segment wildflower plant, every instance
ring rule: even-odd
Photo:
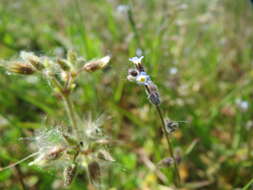
[[[134,57],[129,59],[129,61],[133,63],[135,67],[136,68],[133,68],[129,69],[127,79],[132,82],[134,82],[141,86],[144,86],[146,91],[148,100],[154,105],[157,111],[162,124],[162,130],[164,135],[165,135],[168,146],[168,150],[170,155],[170,158],[166,158],[166,161],[170,161],[171,165],[175,166],[174,167],[174,178],[175,178],[174,182],[176,186],[180,186],[180,178],[177,161],[176,157],[174,156],[174,152],[172,144],[170,139],[169,134],[171,134],[178,128],[178,124],[174,122],[165,119],[163,115],[162,111],[160,107],[161,101],[159,92],[157,87],[153,81],[152,81],[150,76],[146,73],[145,69],[142,63],[142,59],[145,57],[143,56],[139,57]]]
[[[41,167],[56,168],[62,171],[65,185],[70,185],[78,171],[87,170],[89,182],[95,184],[99,184],[100,170],[100,164],[107,161],[111,162],[114,161],[110,154],[106,151],[105,146],[109,142],[107,138],[103,133],[101,129],[102,122],[102,118],[93,121],[91,117],[87,117],[85,120],[81,120],[75,111],[71,96],[73,91],[76,86],[76,80],[82,72],[94,72],[103,68],[110,62],[110,56],[106,56],[102,58],[89,61],[85,61],[83,57],[78,57],[76,53],[72,51],[68,51],[66,58],[52,58],[45,56],[38,56],[31,52],[22,51],[20,54],[21,59],[13,61],[6,61],[4,66],[8,72],[24,75],[40,75],[44,79],[48,81],[54,92],[58,94],[63,102],[67,113],[69,122],[68,127],[60,126],[54,126],[50,128],[43,129],[36,133],[34,139],[33,144],[35,144],[37,151],[34,153],[19,161],[4,168],[0,168],[0,171],[13,167],[20,163],[33,157],[34,157],[33,161],[28,164],[31,165],[36,165]]]

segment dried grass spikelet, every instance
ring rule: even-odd
[[[77,169],[77,165],[76,163],[72,163],[72,164],[66,167],[63,172],[64,180],[64,184],[65,186],[69,186],[72,182],[75,176]]]
[[[90,61],[83,66],[82,70],[84,70],[88,72],[93,72],[104,68],[109,62],[111,58],[110,56],[105,56],[105,57],[98,59]]]
[[[44,69],[45,67],[38,56],[34,55],[35,54],[31,52],[21,51],[20,56],[24,61],[26,61],[36,68],[38,71],[39,69],[39,71]]]
[[[88,164],[88,170],[90,179],[93,184],[95,184],[99,182],[100,181],[101,173],[100,167],[98,163],[99,162],[93,161],[92,162]]]
[[[32,66],[32,65],[26,63],[20,62],[14,62],[8,69],[9,71],[14,73],[26,75],[30,75],[34,73],[35,71],[35,70]]]

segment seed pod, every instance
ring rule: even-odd
[[[39,71],[44,69],[45,67],[38,56],[34,55],[35,54],[31,52],[27,52],[23,51],[20,54],[20,56],[23,60],[28,62],[38,70],[39,70]]]
[[[72,163],[71,165],[66,167],[63,172],[64,181],[64,185],[67,186],[69,186],[72,182],[75,176],[77,169],[77,165],[76,163]]]
[[[10,66],[8,70],[11,72],[19,74],[28,75],[30,75],[34,73],[35,71],[33,67],[29,64],[24,63],[20,62],[16,62],[11,66]]]
[[[56,61],[56,63],[60,66],[62,70],[67,71],[71,70],[70,69],[70,66],[68,62],[66,60],[58,58]]]
[[[82,70],[84,70],[88,72],[92,72],[102,69],[108,64],[110,60],[110,56],[105,56],[105,57],[95,60],[93,60],[87,63],[83,66]]]
[[[101,175],[100,167],[98,163],[96,161],[92,161],[94,162],[89,163],[88,167],[89,175],[91,181],[94,185],[96,182],[99,182]]]

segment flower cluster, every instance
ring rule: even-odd
[[[10,168],[32,157],[36,158],[28,164],[43,167],[52,167],[60,169],[63,169],[64,184],[69,186],[78,171],[84,170],[88,171],[89,178],[92,183],[97,183],[100,176],[100,167],[101,163],[114,160],[107,150],[105,149],[105,145],[109,143],[109,141],[104,135],[101,129],[102,122],[101,118],[94,121],[90,118],[83,120],[80,119],[75,111],[70,95],[76,85],[76,79],[80,74],[81,72],[85,71],[90,73],[104,68],[110,60],[110,56],[106,56],[101,58],[88,61],[81,57],[78,57],[76,53],[72,51],[68,51],[66,58],[53,58],[45,56],[38,56],[31,52],[22,51],[20,54],[20,60],[8,62],[6,69],[10,72],[25,75],[39,75],[48,81],[54,91],[54,93],[58,95],[63,102],[67,113],[69,122],[68,127],[55,127],[41,131],[35,135],[33,145],[36,145],[36,152],[19,161],[4,168],[0,168],[1,170]]]
[[[148,98],[152,104],[157,105],[161,104],[160,103],[160,97],[157,86],[155,85],[151,79],[151,77],[145,72],[144,67],[142,64],[142,60],[144,57],[142,56],[140,57],[134,57],[129,59],[135,66],[135,68],[129,69],[127,78],[129,81],[136,82],[137,84],[145,86],[146,91],[148,96]]]

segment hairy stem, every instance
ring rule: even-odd
[[[166,140],[167,142],[170,155],[173,159],[174,161],[173,163],[174,167],[175,179],[176,177],[175,184],[176,186],[180,186],[181,182],[178,168],[177,160],[175,158],[173,150],[173,147],[168,134],[166,131],[166,126],[162,112],[159,105],[157,105],[156,108],[162,124],[162,130],[166,138]]]

